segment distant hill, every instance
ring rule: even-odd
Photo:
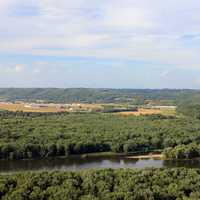
[[[70,88],[66,89],[50,88],[0,88],[0,101],[31,101],[42,100],[46,102],[50,102],[63,103],[63,102],[70,103],[74,102],[91,103],[104,103],[127,102],[132,102],[136,104],[142,104],[146,100],[163,101],[169,104],[173,104],[182,101],[182,100],[187,101],[200,101],[200,90],[193,90],[161,89],[102,89],[80,88]]]

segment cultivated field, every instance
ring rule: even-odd
[[[0,110],[16,111],[31,112],[42,112],[46,113],[57,112],[99,112],[103,111],[105,106],[109,106],[122,107],[122,105],[114,104],[76,104],[78,103],[70,104],[44,104],[28,103],[22,102],[16,103],[4,102],[0,102]],[[127,116],[133,115],[135,116],[146,115],[158,114],[169,115],[175,115],[175,108],[165,107],[161,108],[140,108],[136,111],[123,111],[115,114]]]
[[[95,111],[103,109],[104,108],[100,105],[96,104],[31,104],[20,102],[22,103],[20,103],[1,102],[0,103],[0,110],[16,111],[31,112],[68,112],[89,111],[87,112]]]
[[[118,114],[126,116],[135,115],[133,116],[148,115],[156,114],[171,115],[175,115],[176,111],[175,112],[175,108],[141,108],[139,109],[137,110],[139,111],[127,112],[121,112],[116,114]]]

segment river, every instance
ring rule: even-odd
[[[181,167],[200,168],[200,160],[184,160],[174,161],[170,160],[148,159],[130,159],[123,157],[118,156],[90,157],[83,158],[79,156],[74,157],[66,158],[56,158],[36,160],[26,160],[10,161],[0,160],[0,173],[11,173],[29,171],[49,171],[53,170],[68,171],[73,171],[85,169],[94,169],[111,168],[115,169],[122,168],[135,168],[142,169],[148,167],[154,167],[159,168],[163,167],[168,168],[177,167]]]

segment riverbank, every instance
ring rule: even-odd
[[[134,159],[152,159],[150,158],[157,159],[163,159],[164,157],[164,155],[162,154],[149,154],[145,155],[142,155],[128,156],[125,158]]]
[[[84,154],[70,155],[70,157],[77,157],[86,158],[90,157],[88,158],[93,157],[114,157],[112,156],[121,157],[119,156],[125,157],[129,155],[125,153],[106,152],[97,152],[95,153],[88,153]]]
[[[142,159],[153,158],[163,158],[163,156],[160,152],[159,154],[159,150],[155,151],[157,152],[152,152],[146,153],[142,152],[128,153],[123,153],[107,152],[85,153],[87,154],[73,154],[66,156],[45,157],[41,158],[36,158],[18,159],[0,159],[0,161],[39,161],[49,159],[53,159],[51,160],[58,159],[79,159],[96,158],[103,158],[105,157],[110,158],[114,157],[123,158]]]
[[[74,156],[71,157],[75,157],[87,158],[94,157],[121,157],[133,159],[152,159],[150,158],[157,159],[164,159],[164,154],[160,153],[157,151],[155,152],[150,152],[145,154],[143,153],[139,153],[139,152],[135,154],[126,153],[122,153],[106,152],[92,153],[86,154],[82,154]]]

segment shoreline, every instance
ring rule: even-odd
[[[140,155],[130,156],[126,156],[126,158],[133,159],[152,159],[150,158],[159,159],[163,159],[164,157],[164,155],[162,154],[148,154],[146,155]]]
[[[81,159],[91,158],[98,157],[121,157],[131,159],[146,159],[155,158],[160,159],[164,158],[164,155],[160,153],[149,152],[148,154],[142,153],[133,154],[129,153],[123,153],[105,152],[97,152],[95,153],[76,154],[72,154],[67,156],[60,156],[50,157],[34,158],[16,159],[0,159],[0,161],[28,161],[33,160],[37,161],[38,160],[61,159],[70,159],[74,158]]]

